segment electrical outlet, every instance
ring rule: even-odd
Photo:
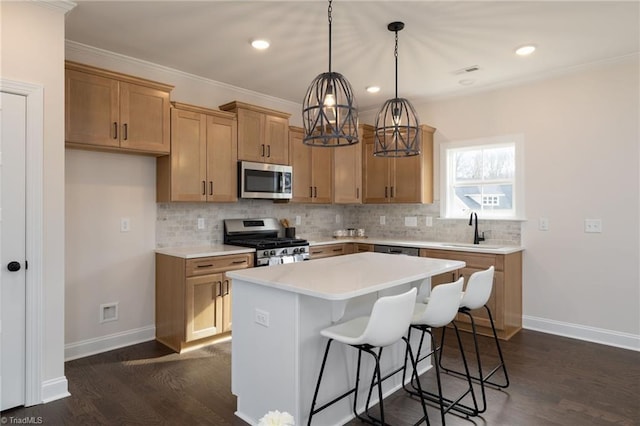
[[[130,230],[130,218],[126,217],[122,217],[124,218],[121,218],[120,228],[120,232],[129,232]]]
[[[341,224],[341,216],[340,214],[336,214],[335,219],[335,223],[339,224],[340,222]]]
[[[203,218],[198,218],[197,221],[197,228],[200,230],[205,229],[205,219]]]
[[[413,216],[414,217],[405,217],[405,226],[408,227],[416,227],[417,225],[417,217]]]
[[[584,230],[585,233],[601,233],[602,231],[602,223],[601,219],[585,219]]]
[[[380,215],[379,220],[380,225],[385,225],[386,221],[386,217],[385,216],[381,216]]]
[[[297,225],[301,225],[301,216],[297,215],[295,218],[295,224]]]
[[[538,223],[538,229],[541,231],[548,231],[549,229],[549,219],[545,217],[540,217]]]
[[[255,308],[255,322],[266,327],[269,327],[269,312],[259,309]]]
[[[425,226],[428,227],[432,227],[433,225],[433,217],[429,216],[426,216],[425,221]]]

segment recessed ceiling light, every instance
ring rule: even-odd
[[[263,50],[267,49],[270,45],[270,44],[267,40],[261,39],[256,39],[251,41],[251,43],[252,47],[258,50]]]
[[[536,49],[537,48],[533,45],[525,45],[516,49],[515,53],[520,56],[526,56],[532,54]]]
[[[378,93],[380,91],[380,87],[378,86],[368,86],[367,88],[366,86],[366,91],[370,93]]]

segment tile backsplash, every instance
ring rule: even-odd
[[[241,200],[236,203],[157,203],[156,244],[158,248],[172,247],[197,246],[223,243],[223,219],[234,218],[275,217],[279,219],[287,218],[291,224],[295,224],[296,216],[300,216],[301,223],[295,226],[298,236],[311,240],[331,238],[335,229],[352,228],[364,228],[367,236],[376,237],[451,242],[473,242],[473,231],[466,220],[439,219],[439,204],[402,204],[390,205],[378,204],[356,205],[325,205],[278,203],[266,200]],[[479,215],[479,232],[485,231],[486,244],[513,245],[521,245],[521,221],[497,221],[485,220]],[[410,223],[415,218],[417,226],[405,226],[406,217]],[[198,229],[198,218],[204,219],[204,229]],[[385,225],[380,225],[380,216],[385,216]],[[428,216],[432,219],[432,226],[426,226]]]

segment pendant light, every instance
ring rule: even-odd
[[[334,147],[352,145],[358,143],[358,118],[357,107],[352,88],[347,79],[339,73],[331,71],[331,49],[332,1],[329,0],[328,12],[329,34],[329,71],[318,75],[312,82],[308,89],[303,102],[303,124],[305,133],[303,143],[311,146]]]
[[[398,97],[398,32],[404,28],[404,22],[393,22],[387,25],[389,31],[395,32],[395,97],[386,101],[377,116],[375,124],[375,137],[374,156],[389,157],[397,157],[414,156],[420,154],[420,138],[419,119],[412,105],[407,99]]]

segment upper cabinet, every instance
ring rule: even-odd
[[[362,166],[363,146],[369,143],[373,143],[373,126],[361,124],[358,129],[360,140],[358,144],[342,147],[333,148],[333,202],[336,204],[357,204],[362,203],[362,197],[363,193],[362,186],[363,182],[362,175]]]
[[[289,150],[293,172],[293,193],[292,202],[309,203],[322,203],[329,204],[332,200],[332,153],[335,148],[323,148],[313,147],[303,144],[304,129],[292,126],[289,129],[289,137],[290,145]]]
[[[235,114],[174,102],[171,111],[171,155],[157,158],[157,202],[177,201],[194,202],[232,202],[237,200],[237,130]]]
[[[289,120],[290,114],[235,101],[220,106],[220,110],[233,112],[237,114],[238,129],[237,133],[238,141],[238,160],[289,165]]]
[[[374,145],[374,138],[367,139],[362,146],[363,151],[364,189],[364,203],[433,203],[433,138],[434,128],[426,125],[421,125],[421,153],[417,156],[397,158],[383,157],[373,157]]]
[[[68,147],[77,148],[128,152],[157,155],[167,155],[170,150],[170,101],[169,97],[172,86],[68,61],[65,64],[65,140]]]

